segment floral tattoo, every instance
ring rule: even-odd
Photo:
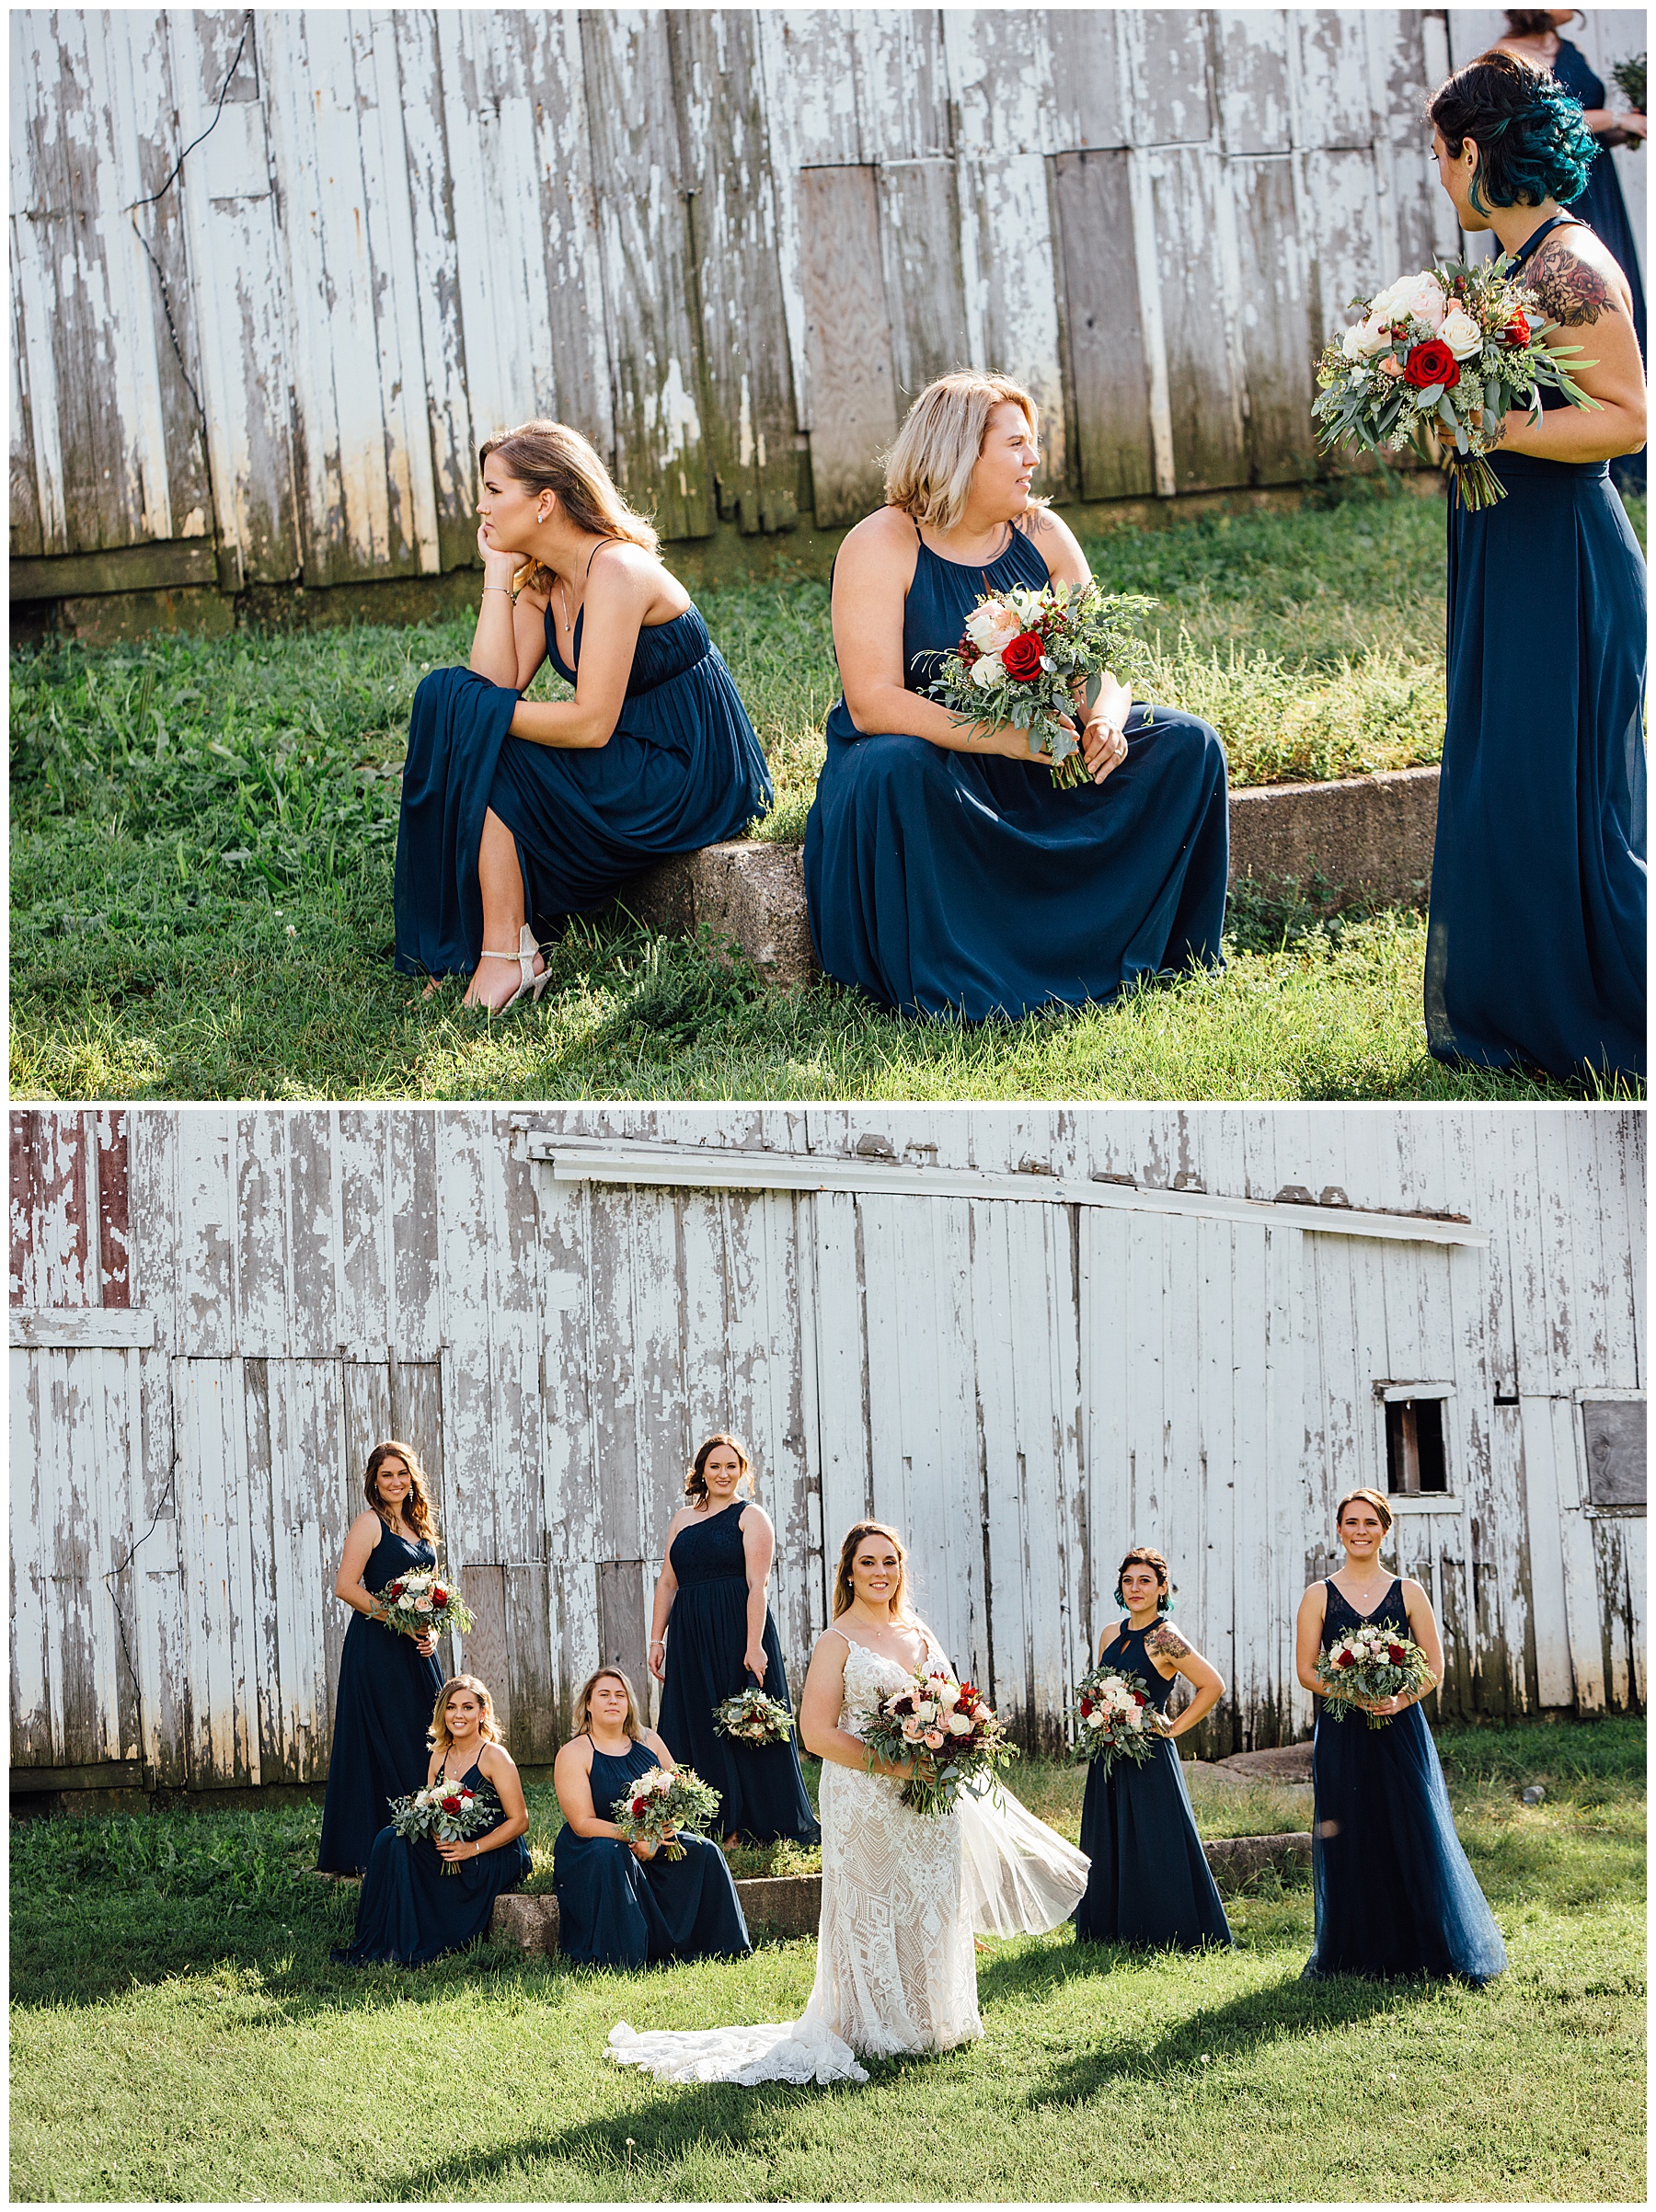
[[[1524,281],[1532,288],[1549,320],[1571,327],[1596,323],[1602,314],[1619,313],[1620,304],[1614,287],[1595,268],[1577,256],[1567,245],[1547,241],[1524,273]]]
[[[1176,1661],[1190,1655],[1191,1648],[1170,1623],[1164,1621],[1158,1623],[1145,1639],[1146,1653]]]

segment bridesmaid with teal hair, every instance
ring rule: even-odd
[[[1174,1627],[1168,1563],[1151,1546],[1136,1546],[1123,1557],[1114,1595],[1125,1616],[1114,1635],[1103,1639],[1098,1661],[1140,1681],[1160,1721],[1161,1738],[1152,1758],[1141,1766],[1118,1758],[1106,1774],[1101,1760],[1088,1765],[1079,1846],[1090,1862],[1087,1889],[1075,1914],[1077,1940],[1187,1950],[1234,1942],[1197,1830],[1174,1741],[1201,1724],[1225,1693],[1224,1679]],[[1195,1693],[1176,1721],[1164,1718],[1174,1680],[1182,1676]]]

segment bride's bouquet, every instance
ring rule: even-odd
[[[411,1842],[428,1837],[434,1842],[466,1840],[492,1826],[501,1808],[491,1789],[474,1791],[443,1782],[389,1801],[392,1825],[397,1835]],[[445,1875],[458,1873],[459,1863],[444,1860],[441,1869]]]
[[[395,1578],[377,1594],[381,1619],[395,1632],[435,1638],[454,1631],[464,1636],[474,1627],[474,1615],[436,1570],[418,1570]]]
[[[1326,1687],[1324,1713],[1329,1720],[1345,1719],[1352,1698],[1380,1701],[1409,1691],[1425,1691],[1436,1683],[1421,1648],[1407,1636],[1373,1622],[1362,1623],[1318,1655],[1313,1672]],[[1386,1726],[1394,1716],[1365,1712],[1371,1730]]]
[[[634,1780],[627,1795],[613,1802],[612,1815],[626,1841],[656,1843],[669,1861],[686,1856],[684,1846],[675,1840],[676,1830],[701,1833],[716,1815],[721,1794],[689,1768],[665,1769],[658,1765]]]
[[[1141,623],[1157,602],[1144,596],[1106,594],[1092,581],[1075,590],[1064,579],[1039,590],[1021,586],[981,597],[968,616],[963,636],[953,650],[930,656],[942,665],[927,689],[962,724],[983,722],[1023,729],[1031,756],[1047,758],[1055,785],[1071,787],[1087,782],[1086,763],[1075,738],[1058,717],[1075,713],[1076,686],[1084,684],[1088,709],[1097,702],[1106,670],[1125,678],[1144,671],[1147,656]]]
[[[1167,1736],[1159,1710],[1151,1704],[1140,1682],[1124,1671],[1101,1664],[1087,1672],[1076,1685],[1075,1702],[1069,1713],[1077,1730],[1071,1756],[1079,1762],[1098,1761],[1106,1778],[1118,1757],[1141,1765],[1155,1756],[1158,1741]]]
[[[755,1686],[750,1686],[712,1707],[715,1731],[753,1747],[792,1741],[793,1719],[788,1708]]]
[[[1558,388],[1572,407],[1597,410],[1599,405],[1574,382],[1574,372],[1595,362],[1579,360],[1581,346],[1547,342],[1561,326],[1546,321],[1535,293],[1511,274],[1505,255],[1485,264],[1449,260],[1394,282],[1370,300],[1351,303],[1362,318],[1325,349],[1316,373],[1320,391],[1312,407],[1326,451],[1345,441],[1376,452],[1411,446],[1423,459],[1433,460],[1429,440],[1439,433],[1453,449],[1445,457],[1454,485],[1468,510],[1486,509],[1506,495],[1484,456],[1496,447],[1506,413],[1521,401],[1538,410],[1540,385]]]
[[[900,1786],[901,1803],[918,1815],[932,1816],[951,1811],[962,1789],[993,1776],[995,1770],[1017,1758],[1016,1748],[1006,1741],[1005,1726],[971,1682],[957,1683],[942,1673],[921,1671],[905,1687],[883,1696],[862,1729],[862,1738],[870,1752],[890,1761],[915,1761],[915,1773]]]

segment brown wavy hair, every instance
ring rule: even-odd
[[[843,1542],[834,1587],[832,1616],[835,1619],[847,1610],[856,1599],[851,1569],[857,1550],[866,1536],[877,1535],[888,1538],[899,1555],[899,1572],[897,1588],[888,1602],[888,1610],[893,1619],[907,1624],[914,1620],[909,1599],[907,1569],[908,1551],[899,1532],[888,1524],[871,1519],[859,1520],[848,1530]]]
[[[738,1483],[738,1491],[745,1484],[749,1496],[756,1495],[756,1480],[743,1440],[730,1432],[718,1432],[706,1438],[698,1448],[684,1481],[684,1496],[699,1503],[707,1499],[708,1494],[705,1477],[706,1464],[713,1450],[722,1445],[736,1452],[741,1469]]]
[[[436,1527],[424,1470],[411,1448],[401,1439],[390,1438],[378,1443],[369,1454],[364,1475],[364,1493],[368,1506],[385,1519],[388,1512],[377,1495],[378,1473],[386,1458],[399,1458],[411,1478],[411,1488],[401,1507],[402,1519],[421,1541],[435,1543]]]
[[[550,491],[560,500],[570,521],[579,529],[604,538],[632,544],[655,556],[659,552],[659,535],[649,520],[636,512],[621,495],[595,450],[577,430],[558,422],[537,418],[482,444],[477,454],[480,472],[496,454],[508,474],[535,492]],[[553,574],[533,557],[514,575],[513,589],[549,590]]]
[[[600,1681],[606,1678],[618,1681],[625,1691],[627,1702],[625,1731],[628,1737],[637,1742],[641,1733],[643,1724],[635,1690],[627,1675],[618,1667],[605,1664],[594,1670],[581,1686],[574,1702],[572,1719],[572,1735],[590,1734],[590,1702],[592,1691]]]
[[[1339,1500],[1336,1507],[1335,1525],[1338,1531],[1346,1510],[1354,1502],[1363,1501],[1373,1507],[1382,1523],[1383,1532],[1389,1532],[1393,1525],[1394,1514],[1385,1496],[1372,1487],[1363,1486],[1350,1491]]]
[[[447,1725],[447,1706],[452,1696],[460,1690],[468,1691],[477,1697],[482,1708],[478,1734],[483,1741],[499,1744],[504,1740],[495,1716],[491,1694],[481,1679],[472,1674],[460,1674],[443,1682],[435,1703],[431,1723],[427,1732],[428,1742],[441,1753],[445,1753],[453,1740]]]

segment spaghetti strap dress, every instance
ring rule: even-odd
[[[1137,980],[1219,963],[1229,856],[1225,766],[1219,739],[1208,724],[1171,707],[1135,703],[1126,727],[1127,757],[1103,784],[1059,789],[1044,763],[956,752],[913,735],[860,733],[843,697],[827,718],[826,756],[807,824],[803,865],[810,922],[819,959],[830,975],[903,1014],[1018,1017],[1048,1006],[1105,1001]],[[938,655],[959,643],[967,615],[985,591],[1047,585],[1051,571],[1028,534],[1010,527],[1008,546],[985,567],[952,563],[921,543],[903,612],[904,686],[917,693],[936,678]]]
[[[1580,1083],[1587,1072],[1643,1080],[1646,970],[1645,562],[1604,463],[1574,464],[1497,452],[1489,461],[1508,496],[1478,512],[1448,501],[1447,716],[1440,785],[1424,985],[1427,1043],[1437,1059],[1495,1067],[1537,1068],[1563,1083]],[[1571,218],[1545,223],[1513,258],[1519,269],[1551,230]],[[1546,389],[1542,406],[1568,404]]]
[[[641,1862],[619,1836],[581,1837],[567,1824],[559,1829],[554,1847],[554,1876],[559,1909],[559,1948],[574,1963],[627,1969],[672,1961],[745,1955],[753,1947],[727,1861],[718,1844],[700,1835],[681,1833],[685,1856],[671,1861],[661,1850]],[[636,1780],[660,1763],[645,1744],[633,1742],[624,1759],[604,1754],[593,1746],[590,1780],[594,1811],[604,1819]]]
[[[1075,1915],[1077,1941],[1195,1949],[1207,1943],[1229,1945],[1234,1940],[1200,1840],[1176,1745],[1163,1737],[1143,1766],[1118,1758],[1106,1774],[1099,1761],[1089,1762],[1081,1819],[1080,1848],[1090,1862],[1087,1888]],[[1156,1710],[1164,1712],[1173,1686],[1148,1658],[1144,1643],[1150,1631],[1124,1624],[1099,1661],[1138,1679]]]
[[[525,910],[539,937],[548,937],[563,917],[597,911],[625,880],[660,860],[736,837],[773,803],[772,783],[762,749],[728,669],[693,605],[665,624],[640,628],[619,722],[605,746],[592,748],[548,747],[508,735],[520,695],[463,668],[438,669],[420,682],[412,709],[394,877],[397,965],[404,973],[471,974],[482,951],[483,923],[477,862],[486,810],[491,809],[514,837],[524,883]],[[561,659],[550,606],[545,618],[548,655],[558,675],[575,682],[585,608],[576,617],[570,667]]]
[[[374,1840],[360,1897],[353,1940],[348,1949],[332,1954],[337,1963],[360,1966],[381,1962],[416,1967],[471,1944],[488,1934],[496,1899],[517,1885],[531,1871],[530,1854],[522,1836],[493,1851],[460,1859],[449,1872],[430,1838],[404,1839],[387,1824]],[[470,1840],[479,1840],[505,1820],[504,1809],[476,1762],[457,1782],[491,1802],[496,1817]]]
[[[423,1786],[430,1757],[427,1734],[443,1679],[438,1658],[422,1656],[413,1640],[353,1610],[342,1647],[317,1866],[323,1872],[355,1874],[366,1868],[376,1837],[389,1820],[389,1800]],[[435,1566],[436,1550],[427,1542],[411,1542],[385,1525],[365,1566],[362,1582],[374,1595],[399,1575]]]
[[[1569,212],[1589,224],[1626,275],[1632,297],[1635,327],[1641,357],[1648,360],[1646,304],[1636,243],[1611,147],[1600,140],[1584,190],[1569,204]],[[1551,64],[1553,76],[1589,110],[1605,106],[1605,86],[1577,46],[1561,37]],[[1646,487],[1646,457],[1643,453],[1617,457],[1609,464],[1613,482],[1627,496],[1642,496]]]
[[[1314,1949],[1303,1974],[1315,1978],[1328,1976],[1460,1977],[1481,1985],[1506,1966],[1505,1945],[1459,1841],[1438,1756],[1420,1702],[1412,1704],[1374,1730],[1356,1710],[1335,1721],[1320,1700],[1312,1751],[1315,1791],[1313,1837]],[[1371,1614],[1358,1614],[1333,1582],[1328,1581],[1321,1645],[1326,1650],[1353,1625],[1369,1620],[1409,1634],[1402,1582],[1396,1579]]]
[[[819,1824],[807,1796],[795,1742],[751,1746],[715,1731],[712,1708],[753,1683],[743,1663],[746,1647],[748,1584],[741,1527],[742,1507],[732,1506],[689,1522],[674,1538],[668,1555],[678,1584],[667,1628],[664,1685],[657,1730],[679,1763],[689,1767],[720,1793],[719,1831],[763,1842],[786,1837],[813,1843],[821,1840]],[[777,1631],[767,1607],[763,1641],[767,1665],[761,1689],[792,1711]]]

